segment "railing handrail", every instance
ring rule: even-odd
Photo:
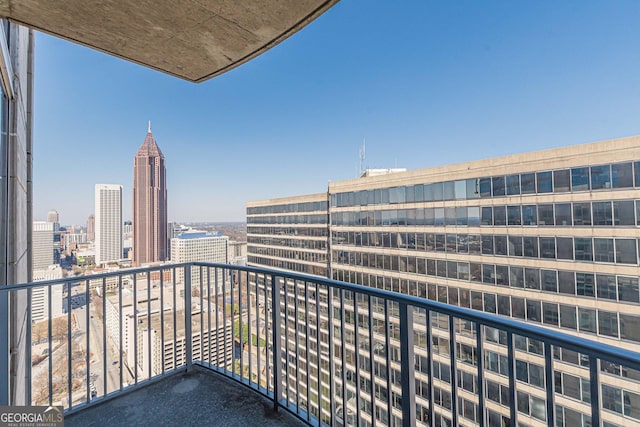
[[[323,277],[274,269],[194,261],[182,263],[170,263],[154,266],[132,268],[90,275],[69,277],[58,279],[0,286],[1,293],[59,284],[100,279],[109,277],[161,271],[170,268],[177,268],[189,266],[198,266],[243,271],[256,274],[277,276],[287,279],[305,281],[379,298],[455,317],[519,335],[550,343],[550,344],[582,353],[587,353],[610,362],[627,366],[640,372],[640,353],[591,340],[540,326],[463,307],[456,306],[414,296],[361,285],[343,282]]]

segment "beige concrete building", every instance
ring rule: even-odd
[[[327,194],[253,202],[247,205],[248,265],[275,267],[297,271],[312,272],[301,255],[311,250],[300,248],[318,240],[326,244],[327,276],[343,281],[400,292],[512,318],[640,352],[640,308],[638,247],[640,232],[640,136],[406,172],[396,172],[330,183]],[[557,346],[554,350],[555,425],[589,425],[589,376],[584,357]],[[546,426],[543,353],[538,343],[516,339],[517,408],[519,425]],[[611,427],[640,422],[640,373],[602,362],[600,373],[603,426]],[[498,426],[509,420],[509,402],[505,401],[505,344],[499,331],[485,330],[485,355],[488,424]],[[360,394],[362,417],[369,424],[374,416],[383,423],[400,413],[386,414],[387,393],[401,393],[399,383],[387,388],[387,380],[361,369],[359,374],[369,382]],[[458,418],[468,426],[478,422],[478,402],[475,393],[476,369],[473,363],[457,363]],[[451,379],[434,373],[435,425],[451,423]],[[318,233],[327,237],[308,239],[293,231],[312,220],[300,207],[307,197],[329,205],[316,215],[329,217]],[[422,364],[425,356],[416,350],[416,398],[418,422],[426,424],[428,414],[426,369]],[[352,370],[360,352],[354,345],[353,334],[369,332],[348,324],[335,344],[346,346],[347,360],[334,360],[336,370]],[[457,339],[459,359],[474,361],[475,341],[461,324]],[[436,316],[430,324],[435,343],[448,343],[446,322]],[[434,355],[434,370],[445,372],[450,369],[448,355]],[[356,384],[347,384],[347,415],[355,409]]]
[[[135,265],[139,265],[167,260],[167,196],[165,159],[153,136],[150,122],[148,132],[142,145],[136,154],[134,160],[133,177],[133,259]]]

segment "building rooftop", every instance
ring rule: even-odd
[[[285,410],[273,412],[273,403],[260,395],[231,380],[202,368],[194,367],[193,371],[186,373],[177,373],[144,387],[65,417],[65,425],[69,427],[106,425],[115,426],[121,425],[142,426],[175,425],[195,425],[252,426],[262,427],[306,425]]]

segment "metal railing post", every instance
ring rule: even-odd
[[[191,371],[193,362],[192,357],[192,321],[191,314],[192,310],[191,293],[191,264],[186,264],[184,268],[185,270],[184,274],[185,280],[184,279],[185,295],[185,334],[186,356],[186,365],[187,371]]]
[[[278,412],[279,403],[282,391],[281,390],[282,367],[281,356],[281,326],[280,305],[280,279],[276,280],[276,276],[272,274],[272,323],[273,345],[272,353],[273,361],[274,391],[273,397],[274,401],[274,411]]]
[[[415,386],[414,357],[413,309],[413,307],[408,307],[407,303],[400,303],[400,328],[401,362],[402,405],[402,426],[409,427],[416,425]]]

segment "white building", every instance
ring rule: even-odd
[[[32,241],[33,255],[32,266],[33,270],[43,269],[47,269],[50,265],[54,264],[54,223],[42,221],[34,221],[33,226]]]
[[[227,236],[223,236],[220,232],[216,233],[211,233],[193,230],[195,231],[186,232],[171,240],[171,261],[175,263],[191,262],[197,261],[228,264],[229,258],[229,241]],[[192,271],[192,286],[199,285],[199,269],[195,268]],[[178,269],[177,276],[178,284],[184,279],[182,271]],[[222,287],[222,272],[220,269],[218,280],[219,287]],[[214,278],[211,278],[211,283],[214,284]]]
[[[50,318],[54,318],[63,315],[63,296],[62,298],[63,284],[59,285],[51,286],[51,312],[49,312],[49,291],[47,287],[36,287],[32,289],[31,298],[31,309],[32,323]],[[33,270],[33,281],[53,280],[63,278],[63,269],[58,265],[51,265],[44,269]]]
[[[96,265],[97,265],[119,260],[123,258],[122,205],[122,186],[109,184],[96,184],[95,189],[95,249],[96,253],[95,260]]]

